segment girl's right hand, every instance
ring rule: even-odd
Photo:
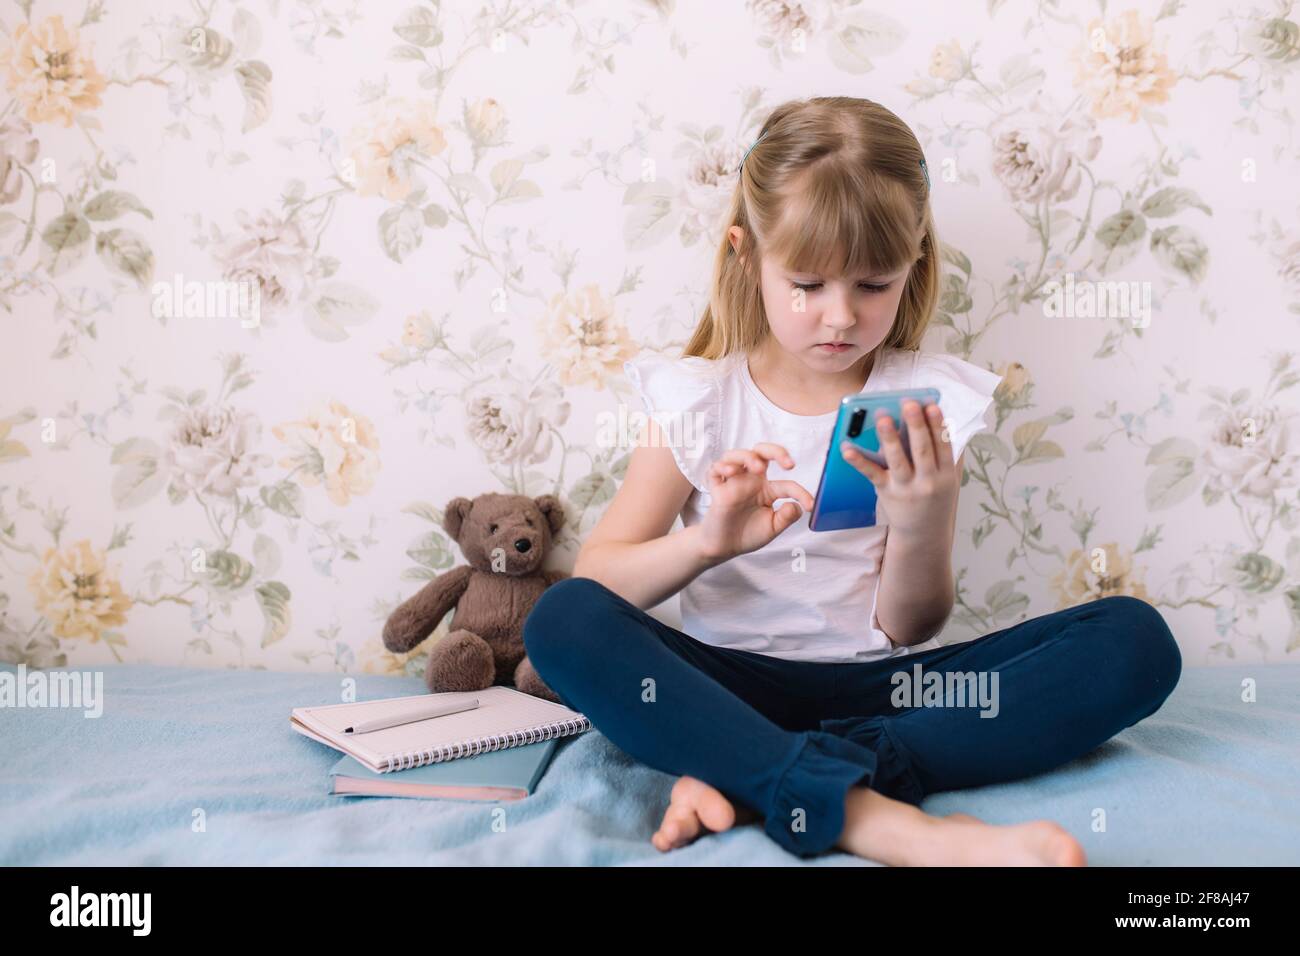
[[[799,483],[789,480],[768,480],[766,476],[768,461],[778,461],[788,470],[796,466],[786,449],[773,443],[761,442],[752,449],[732,449],[714,462],[708,473],[712,502],[701,523],[701,545],[706,555],[713,559],[723,561],[761,548],[801,517],[800,506],[788,501],[775,511],[770,507],[779,498],[793,498],[804,503],[805,510],[812,510],[814,497]]]

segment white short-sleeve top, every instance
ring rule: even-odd
[[[876,527],[812,532],[808,513],[762,548],[734,558],[700,574],[680,591],[682,630],[700,642],[797,661],[858,662],[901,655],[938,646],[933,640],[909,647],[895,647],[876,619],[876,593],[888,530],[888,515],[879,503]],[[628,379],[667,438],[681,472],[695,487],[680,513],[685,527],[701,522],[710,504],[707,470],[725,451],[769,441],[785,446],[796,463],[794,470],[770,464],[769,478],[795,480],[815,496],[837,412],[801,416],[782,409],[761,392],[751,376],[746,355],[737,353],[718,360],[646,354],[623,364]],[[938,390],[956,461],[974,434],[992,425],[990,411],[1000,376],[961,359],[938,353],[882,348],[862,392],[933,386]]]

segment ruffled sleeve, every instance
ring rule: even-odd
[[[647,414],[655,419],[670,448],[680,471],[697,490],[709,495],[708,468],[720,456],[721,386],[716,362],[695,355],[674,359],[654,352],[623,363],[628,380],[641,399]]]
[[[918,354],[911,387],[934,387],[940,392],[940,406],[947,422],[955,462],[959,459],[970,439],[984,429],[993,427],[993,394],[1001,379],[999,375],[968,362],[946,354],[922,352]]]

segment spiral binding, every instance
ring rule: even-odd
[[[502,735],[493,735],[477,739],[467,746],[452,745],[420,751],[411,751],[387,758],[381,773],[401,770],[506,748],[584,732],[593,726],[584,715],[575,719],[534,727]]]

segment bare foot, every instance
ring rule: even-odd
[[[936,843],[923,853],[920,862],[939,865],[974,866],[992,865],[1005,866],[1086,866],[1086,855],[1082,847],[1068,831],[1054,822],[1043,820],[1003,826],[990,825],[982,822],[953,821],[949,818],[936,821],[939,825],[934,835]]]
[[[1064,828],[1047,820],[1004,826],[990,825],[968,814],[954,813],[942,818],[929,816],[913,805],[898,801],[865,787],[853,787],[846,800],[845,828],[837,845],[846,851],[891,865],[925,865],[1086,866],[1086,856],[1081,846]],[[696,778],[683,776],[676,781],[670,795],[670,804],[651,843],[662,852],[688,845],[705,832],[723,832],[733,826],[762,819],[759,814],[742,805],[736,805],[715,788]]]
[[[651,838],[652,844],[662,852],[681,847],[693,842],[705,830],[716,832],[725,831],[737,823],[747,823],[759,819],[759,815],[743,805],[737,807],[717,789],[693,777],[681,776],[673,786],[670,797],[670,804],[665,813],[659,829]]]
[[[837,845],[851,853],[892,865],[1019,866],[1085,866],[1087,858],[1080,844],[1064,828],[1047,820],[1004,826],[992,826],[962,813],[942,818],[931,817],[914,806],[887,797],[866,787],[853,787],[846,798],[845,826]]]

